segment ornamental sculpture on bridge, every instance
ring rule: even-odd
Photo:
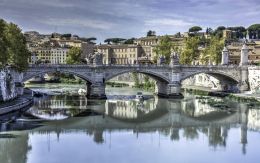
[[[166,60],[165,56],[160,55],[157,61],[157,65],[162,65],[166,64]]]
[[[103,65],[103,54],[98,52],[94,54],[93,61],[93,65]]]
[[[180,65],[179,60],[179,54],[178,56],[177,52],[173,52],[170,57],[171,61],[170,59],[170,66],[179,65]]]

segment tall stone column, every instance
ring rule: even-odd
[[[224,49],[222,51],[222,56],[221,65],[228,65],[229,59],[229,53],[227,48],[225,46]]]
[[[249,86],[248,73],[248,67],[246,66],[242,66],[244,67],[240,67],[240,74],[241,76],[240,81],[238,85],[240,92],[248,91],[249,90]]]
[[[245,43],[244,42],[242,49],[241,48],[241,53],[240,66],[243,66],[248,65],[248,56],[249,50]]]

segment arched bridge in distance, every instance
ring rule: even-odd
[[[105,82],[117,76],[122,74],[131,72],[135,72],[147,75],[154,79],[156,82],[156,92],[154,92],[160,96],[169,97],[180,97],[181,82],[186,79],[197,74],[204,73],[208,74],[220,80],[221,85],[226,85],[235,86],[241,91],[248,90],[248,66],[239,66],[223,65],[215,66],[211,65],[195,66],[190,66],[177,64],[163,65],[107,65],[103,64],[95,65],[61,65],[30,65],[27,71],[22,74],[22,77],[19,82],[22,83],[34,77],[46,74],[47,73],[52,73],[57,72],[75,75],[81,78],[87,82],[87,87],[88,97],[93,98],[105,98]]]

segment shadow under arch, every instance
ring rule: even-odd
[[[161,74],[155,73],[150,71],[140,70],[124,70],[126,71],[121,71],[117,73],[115,73],[106,77],[105,80],[105,81],[109,81],[111,79],[120,75],[121,75],[129,73],[138,73],[146,75],[152,78],[153,80],[167,83],[171,82],[169,80],[169,79]]]
[[[229,75],[225,73],[219,72],[211,72],[205,71],[201,71],[199,72],[195,72],[191,74],[185,76],[181,78],[181,82],[187,79],[196,75],[203,74],[207,74],[211,76],[216,78],[217,79],[221,81],[225,81],[236,84],[239,83],[239,80],[234,77]]]
[[[47,70],[49,71],[45,71],[40,73],[36,72],[38,73],[25,73],[22,82],[25,82],[33,78],[34,77],[40,76],[50,73],[58,73],[56,72],[60,73],[72,75],[74,75],[89,83],[93,83],[93,82],[90,77],[84,76],[75,72],[60,70]]]

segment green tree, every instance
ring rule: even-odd
[[[127,39],[124,43],[125,44],[133,44],[135,39],[136,38],[129,38],[131,39]]]
[[[192,32],[197,33],[197,32],[202,30],[203,29],[199,26],[194,26],[190,28],[189,31],[190,32]]]
[[[245,37],[244,32],[245,34],[246,30],[245,27],[241,26],[236,26],[238,27],[228,27],[227,29],[232,31],[232,38],[235,39],[240,39]]]
[[[183,64],[191,64],[193,60],[197,60],[199,56],[199,52],[198,47],[199,47],[200,39],[197,37],[189,37],[187,38],[186,38],[185,42],[184,49],[181,54],[180,57],[180,63]]]
[[[249,38],[250,38],[253,39],[251,38],[260,39],[260,24],[254,24],[250,26],[247,28],[247,29],[249,33]]]
[[[7,42],[8,50],[8,64],[12,65],[13,66],[19,71],[24,71],[28,66],[28,58],[30,57],[30,53],[27,49],[26,45],[26,41],[24,36],[22,33],[20,28],[16,25],[12,23],[8,24],[7,25],[6,31],[5,33]]]
[[[155,36],[155,31],[149,30],[147,33],[147,37],[154,36]]]
[[[203,63],[208,63],[209,60],[214,63],[217,64],[219,64],[221,62],[221,58],[222,52],[224,45],[224,40],[219,38],[216,36],[212,36],[210,40],[209,44],[205,49],[202,54],[200,60]]]
[[[0,20],[0,69],[4,67],[8,62],[8,56],[7,47],[7,43],[5,33],[6,25],[7,25],[5,21],[1,19]]]
[[[125,41],[127,39],[119,38],[109,38],[103,41],[106,42],[108,44],[112,43],[115,44],[116,44],[122,41]]]
[[[95,37],[91,37],[89,38],[80,38],[81,40],[89,43],[93,43],[98,39]]]
[[[69,51],[68,54],[68,58],[67,56],[66,63],[69,64],[79,64],[81,61],[81,54],[82,52],[80,48],[76,47],[72,47]]]
[[[72,34],[68,34],[70,33],[66,34],[62,34],[61,37],[68,40],[72,37]]]
[[[207,28],[206,30],[206,34],[211,35],[212,35],[214,31],[213,30],[212,28]]]
[[[218,37],[221,38],[223,37],[223,30],[224,30],[227,28],[223,26],[219,26],[219,28],[218,26],[216,30],[214,30],[213,35]]]
[[[138,76],[139,75],[135,72],[133,72],[132,75],[134,81],[134,85],[135,87],[139,87],[140,86],[140,82]]]
[[[166,36],[162,36],[158,45],[157,44],[155,48],[156,58],[155,56],[154,60],[158,60],[156,59],[160,56],[159,55],[165,56],[166,58],[166,62],[169,63],[170,61],[170,56],[173,45],[171,39],[168,35],[164,35]]]

